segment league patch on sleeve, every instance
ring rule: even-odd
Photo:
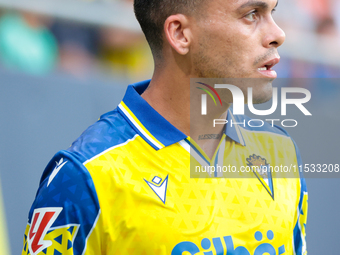
[[[62,208],[41,208],[35,210],[33,216],[32,220],[32,224],[28,224],[25,232],[23,248],[22,255],[43,255],[66,254],[74,254],[73,247],[73,243],[76,235],[79,229],[80,224],[70,224],[65,226],[55,227],[51,227],[62,210]]]
[[[32,222],[27,238],[29,249],[31,254],[34,255],[38,254],[39,252],[52,245],[52,241],[48,240],[44,240],[45,235],[59,215],[63,208],[41,208],[39,209],[35,209],[33,215]]]

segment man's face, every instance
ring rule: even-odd
[[[194,69],[194,73],[197,77],[212,78],[265,78],[266,82],[262,85],[262,88],[254,89],[254,101],[265,101],[270,98],[271,90],[271,81],[277,77],[276,72],[272,70],[272,66],[278,63],[279,59],[277,48],[285,41],[285,34],[276,24],[273,19],[272,15],[277,4],[277,0],[206,0],[203,8],[202,15],[196,16],[193,32],[195,39],[191,49]],[[256,90],[260,95],[256,97]]]

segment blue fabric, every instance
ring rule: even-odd
[[[98,216],[100,208],[93,181],[87,169],[75,158],[68,151],[59,151],[47,166],[43,174],[37,194],[36,198],[29,213],[29,222],[32,222],[34,210],[38,208],[61,207],[63,208],[60,214],[51,227],[56,227],[65,226],[71,224],[80,224],[79,229],[73,244],[74,255],[81,255],[85,247],[85,242]],[[52,182],[47,185],[50,175],[56,167],[56,162],[60,161],[61,158],[65,164],[54,178]]]
[[[71,146],[68,150],[70,152],[76,156],[78,160],[82,163],[96,155],[116,145],[123,143],[129,139],[133,138],[136,133],[116,109],[101,116],[100,120],[88,128]]]
[[[145,81],[130,85],[127,89],[127,91],[123,99],[123,101],[148,131],[160,142],[165,146],[168,146],[178,142],[186,138],[187,136],[175,127],[162,116],[154,109],[140,96],[145,90],[149,84],[150,80]]]

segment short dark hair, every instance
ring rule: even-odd
[[[183,14],[188,15],[192,14],[196,11],[198,11],[198,6],[205,0],[134,0],[134,9],[135,15],[143,31],[153,53],[157,57],[159,57],[162,49],[163,43],[163,28],[165,20],[171,15],[180,13]]]

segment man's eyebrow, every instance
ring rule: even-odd
[[[269,7],[268,3],[261,1],[253,0],[251,0],[238,7],[236,11],[240,13],[243,9],[248,8],[259,8],[265,10],[267,10]],[[274,8],[276,8],[278,5],[278,0],[277,2]]]

